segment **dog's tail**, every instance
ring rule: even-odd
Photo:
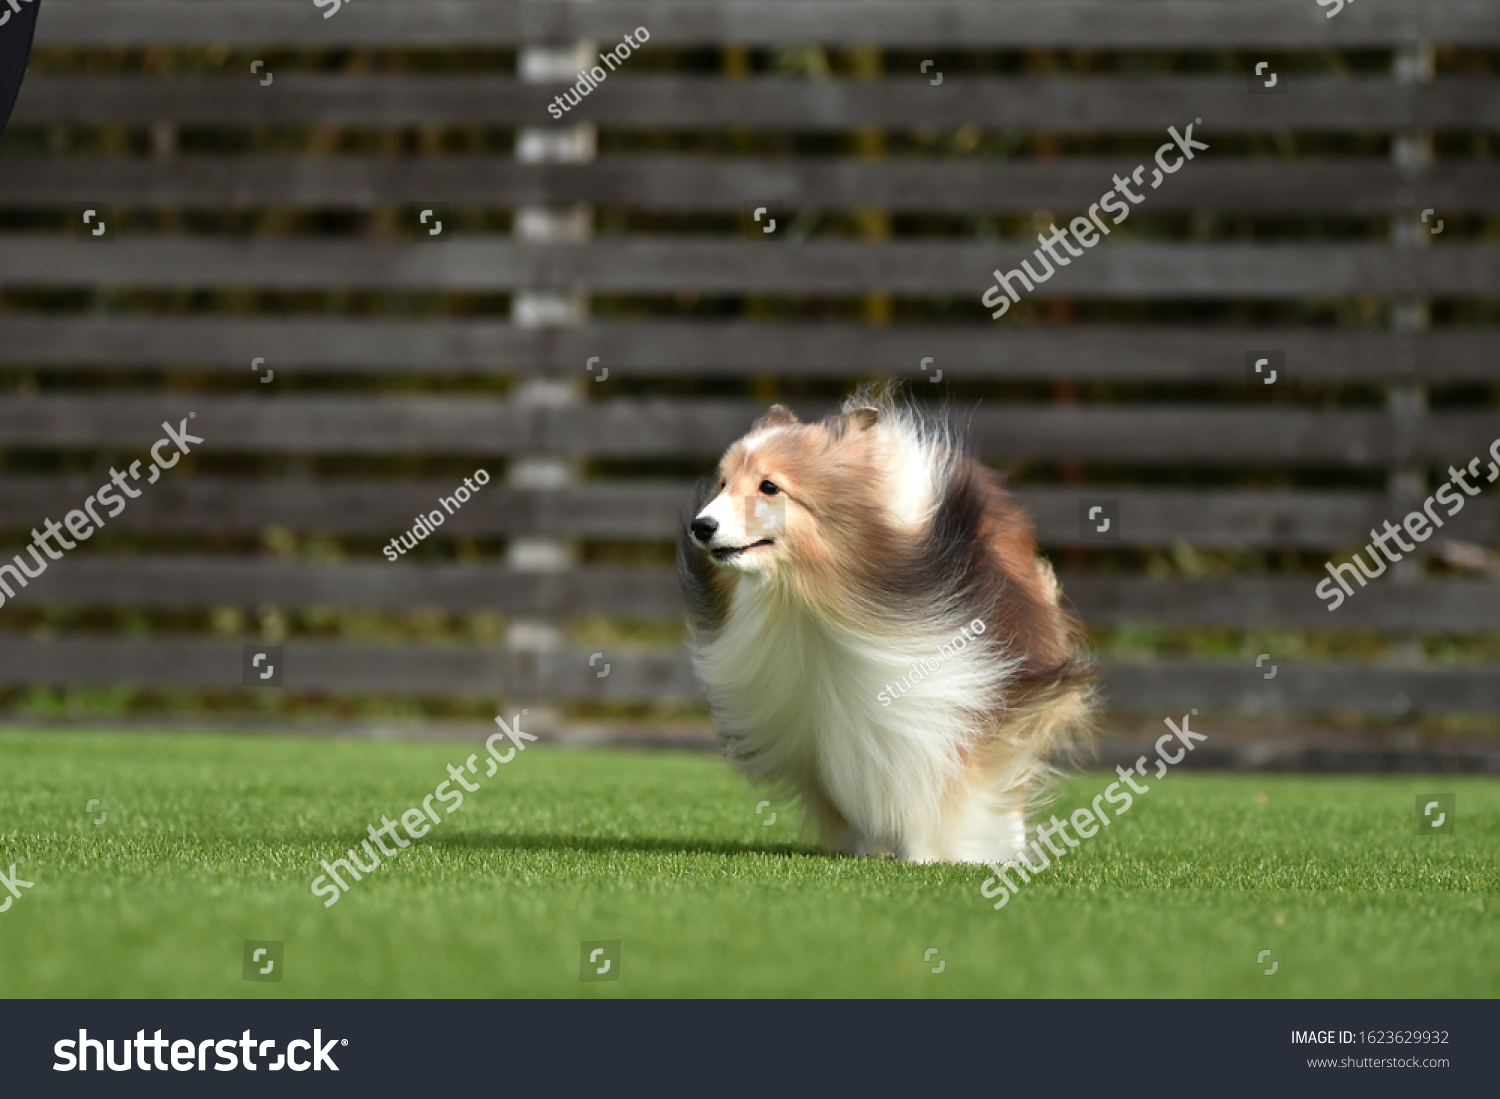
[[[1046,597],[1058,611],[1068,647],[1067,657],[1058,666],[1030,670],[1011,684],[1012,705],[1008,706],[999,737],[1013,754],[1005,773],[994,776],[996,783],[1004,785],[1006,801],[1033,810],[1051,800],[1056,782],[1065,768],[1073,768],[1093,756],[1099,702],[1097,665],[1084,643],[1082,627],[1063,604],[1061,588],[1050,563],[1038,557],[1037,568]]]

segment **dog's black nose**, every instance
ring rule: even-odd
[[[711,517],[699,517],[694,519],[690,525],[690,530],[694,538],[702,544],[706,545],[717,531],[718,527],[717,521]]]

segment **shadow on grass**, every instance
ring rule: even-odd
[[[822,854],[813,847],[794,844],[765,844],[731,841],[709,841],[647,837],[609,837],[541,834],[510,834],[492,835],[458,833],[436,841],[439,846],[465,849],[566,850],[588,852],[711,854],[720,855],[763,854],[790,857],[814,857]]]
[[[454,850],[501,850],[732,855],[759,854],[787,857],[832,857],[812,846],[795,844],[764,844],[730,841],[704,841],[647,837],[609,837],[545,834],[485,834],[460,832],[439,837],[430,835],[419,841],[420,846]],[[337,838],[341,849],[356,848],[369,837],[364,834],[351,834]]]

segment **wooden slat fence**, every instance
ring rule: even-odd
[[[813,416],[851,381],[896,376],[960,409],[984,458],[1010,471],[1081,615],[1095,628],[1274,630],[1405,639],[1390,660],[1281,657],[1269,682],[1249,659],[1105,658],[1106,693],[1119,709],[1359,712],[1383,717],[1500,711],[1500,676],[1492,661],[1415,656],[1410,639],[1500,633],[1500,585],[1488,574],[1387,576],[1330,615],[1313,593],[1324,557],[1340,558],[1411,509],[1412,469],[1434,486],[1500,438],[1500,7],[1485,0],[1365,0],[1331,18],[1311,0],[537,0],[356,0],[326,20],[310,0],[47,0],[38,23],[37,52],[0,155],[0,498],[6,546],[75,504],[189,411],[204,445],[109,524],[111,543],[78,550],[0,610],[0,685],[240,691],[242,637],[30,630],[36,611],[176,613],[222,608],[503,614],[520,618],[674,620],[681,608],[665,553],[690,483],[774,396]],[[285,689],[350,696],[541,696],[585,702],[696,697],[681,649],[621,649],[597,679],[587,645],[535,651],[457,642],[384,644],[289,636]],[[1193,119],[1213,148],[1172,177],[1106,242],[997,324],[977,302],[996,267],[1015,268],[1036,229],[1079,212]],[[516,70],[520,47],[585,40],[605,48],[644,25],[650,44],[557,124],[597,126],[597,154],[574,163],[511,154],[511,131],[548,127],[546,106],[564,85]],[[414,556],[388,564],[378,548],[478,464],[496,477]],[[512,323],[508,296],[541,286],[592,296],[592,319],[570,326]],[[524,208],[587,205],[597,229],[586,239],[539,242],[509,230]],[[573,568],[527,573],[501,563],[504,543],[533,536],[575,540],[584,558]],[[1500,544],[1500,496],[1489,487],[1442,531],[1443,539]],[[269,529],[342,541],[334,560],[257,555],[246,548]],[[517,400],[519,382],[580,379],[594,356],[610,373],[576,402]],[[1080,498],[1119,500],[1119,539],[1103,548],[1080,530]],[[455,217],[456,239],[416,244],[407,215],[439,203]],[[88,204],[112,209],[118,238],[97,246],[74,239],[71,220]],[[743,210],[753,202],[779,203],[790,237],[746,240]],[[883,50],[879,76],[796,66],[856,48]],[[1292,387],[1249,389],[1246,354],[1282,352]],[[528,482],[525,466],[547,454],[577,462],[583,478],[563,485]],[[1222,555],[1218,573],[1162,575],[1161,562],[1182,551]],[[1274,62],[1286,94],[1250,95],[1254,60]],[[874,130],[908,143],[882,157],[849,151]],[[898,304],[892,324],[856,319],[873,294]],[[1413,132],[1432,135],[1433,156],[1392,155]],[[895,228],[875,234],[846,228],[874,210]],[[1449,227],[1412,245],[1424,209]],[[1395,324],[1401,305],[1419,299],[1431,320]],[[1430,75],[1400,72],[1411,56],[1439,59]],[[617,564],[623,546],[649,564]]]

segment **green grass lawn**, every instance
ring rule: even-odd
[[[979,894],[984,868],[826,857],[803,842],[785,805],[757,809],[758,796],[719,759],[688,754],[530,749],[486,779],[455,813],[326,908],[309,890],[320,859],[336,857],[365,837],[365,827],[417,804],[479,745],[352,742],[268,737],[0,734],[0,869],[35,883],[0,916],[0,992],[7,996],[201,997],[792,996],[1500,996],[1500,781],[1456,778],[1329,778],[1168,774],[1108,829],[1048,869],[997,913]],[[284,981],[264,984],[241,980],[244,939],[284,941]],[[1414,835],[1416,795],[1456,792],[1458,824],[1453,835]],[[619,939],[618,982],[579,983],[580,943]],[[1082,774],[1061,787],[1056,812],[1088,802],[1114,775]]]

